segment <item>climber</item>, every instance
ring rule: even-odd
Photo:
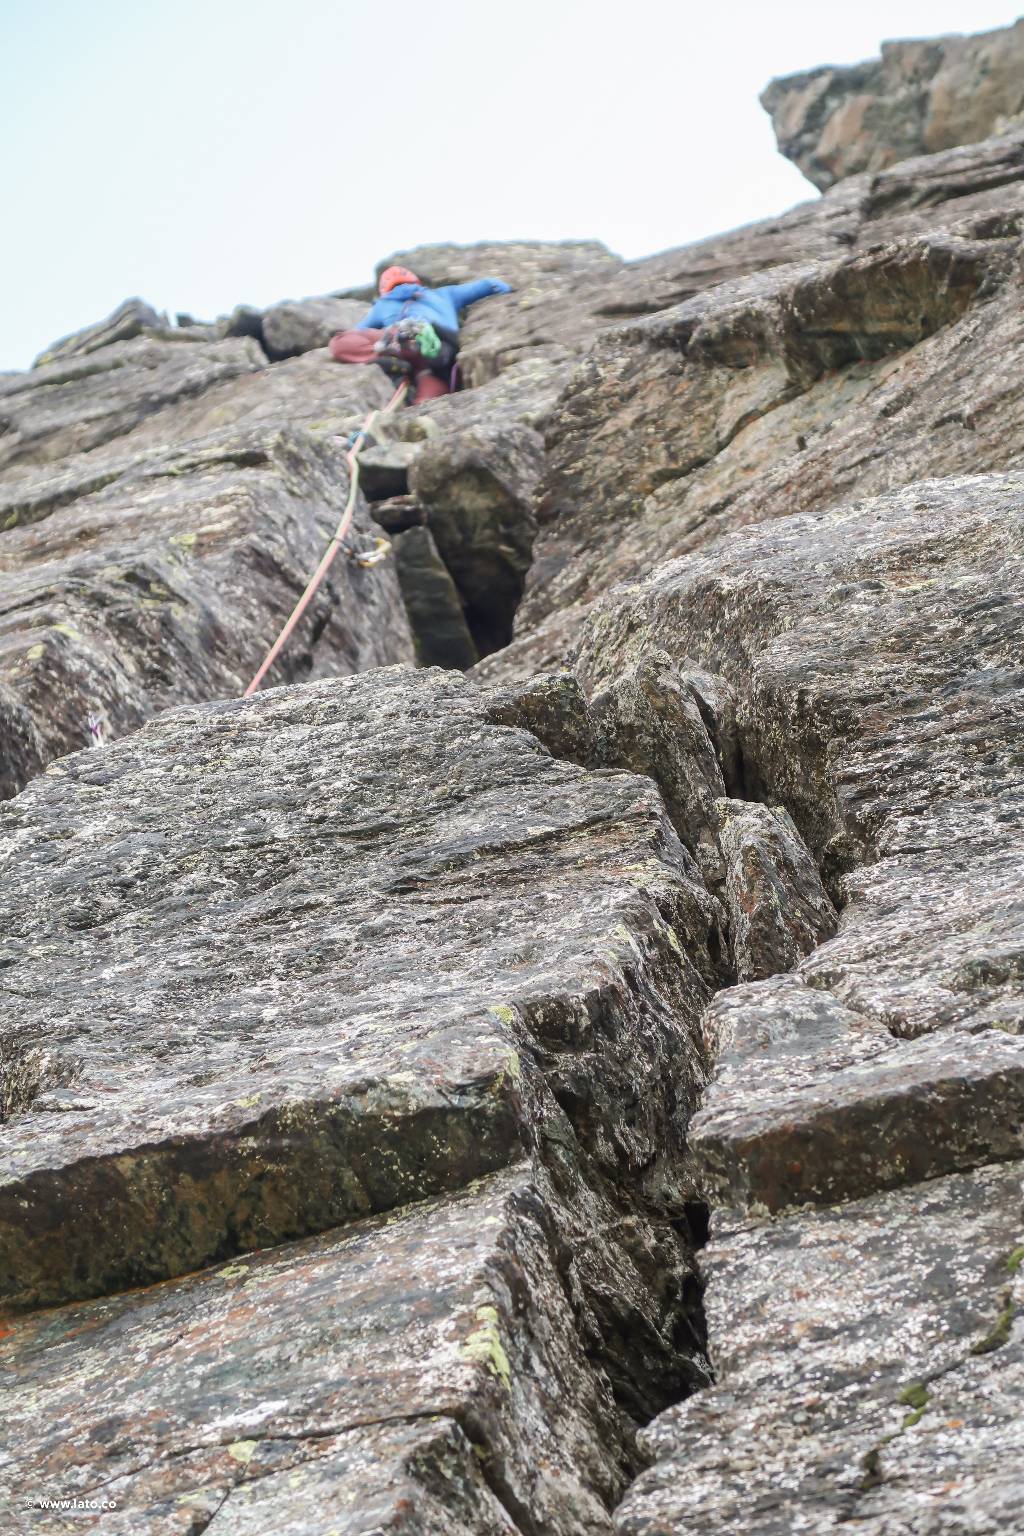
[[[450,392],[452,370],[458,350],[460,312],[487,296],[512,292],[509,284],[491,277],[432,289],[422,285],[414,273],[400,266],[390,266],[380,275],[378,299],[355,329],[337,333],[331,340],[329,350],[335,360],[345,363],[377,363],[395,377],[409,376],[415,385],[414,404],[420,404]]]

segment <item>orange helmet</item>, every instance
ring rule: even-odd
[[[384,270],[379,279],[379,295],[385,295],[395,287],[402,284],[418,284],[419,280],[415,273],[401,266],[391,266]]]

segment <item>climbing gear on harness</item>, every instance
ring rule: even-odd
[[[401,363],[406,369],[423,359],[432,361],[440,356],[444,344],[433,325],[428,321],[411,318],[403,318],[383,331],[373,348],[377,362],[384,358]]]
[[[448,368],[455,358],[457,349],[451,340],[439,334],[431,322],[411,317],[404,317],[385,329],[374,345],[374,360],[391,378],[408,377],[426,364],[433,373]]]
[[[317,568],[264,660],[243,694],[247,699],[258,690],[264,678],[279,655],[322,582],[339,549],[344,548],[357,565],[368,566],[375,564],[386,555],[388,541],[377,538],[375,550],[360,553],[348,550],[345,541],[354,514],[359,481],[358,453],[378,416],[388,416],[406,396],[408,385],[403,380],[388,403],[381,411],[373,410],[367,415],[354,443],[347,450],[345,456],[349,471],[349,486],[345,505],[337,527]]]

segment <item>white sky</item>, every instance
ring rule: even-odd
[[[779,154],[756,95],[772,75],[873,56],[883,38],[983,30],[1015,21],[1020,0],[865,0],[849,8],[820,0],[674,0],[386,0],[0,0],[0,90],[3,232],[0,238],[0,369],[25,367],[52,339],[101,317],[129,294],[207,319],[243,301],[259,305],[371,280],[374,261],[396,248],[437,240],[600,238],[624,256],[639,256],[772,214],[816,193]]]

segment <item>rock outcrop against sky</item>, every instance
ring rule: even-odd
[[[391,255],[434,284],[493,273],[514,286],[466,317],[461,393],[375,420],[364,456],[351,540],[388,557],[366,566],[340,556],[259,694],[240,697],[316,564],[348,498],[348,438],[391,394],[379,370],[334,365],[325,343],[364,311],[367,289],[174,323],[134,298],[0,385],[0,1532],[20,1536],[592,1536],[991,1536],[1018,1528],[1024,1500],[1024,641],[1024,124],[1020,25],[981,37],[886,45],[881,61],[774,82],[764,94],[783,147],[826,193],[783,217],[628,264],[593,242],[431,247]]]

